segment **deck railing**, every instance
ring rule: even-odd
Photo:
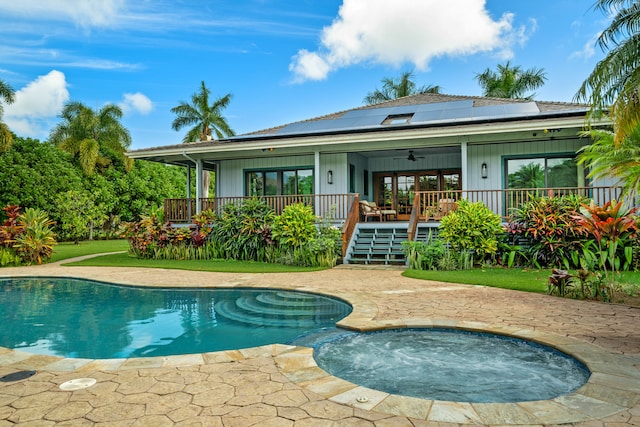
[[[620,199],[622,189],[618,187],[563,187],[561,188],[536,188],[493,190],[459,190],[416,192],[415,197],[419,200],[419,204],[414,203],[414,209],[418,208],[419,219],[427,219],[438,220],[455,208],[455,204],[458,200],[465,199],[471,202],[476,202],[480,201],[492,211],[505,219],[511,214],[514,209],[519,207],[528,201],[531,196],[545,196],[550,197],[568,195],[580,195],[592,199],[596,204],[600,205],[615,199]]]
[[[512,211],[528,201],[531,196],[558,196],[574,194],[588,197],[599,205],[621,198],[621,187],[565,187],[563,188],[540,188],[496,190],[460,190],[415,192],[408,229],[410,240],[415,236],[417,225],[420,220],[439,220],[455,208],[457,201],[465,199],[471,202],[481,201],[491,210],[506,220]],[[266,196],[261,198],[279,214],[289,204],[302,203],[314,207],[316,213],[323,217],[339,222],[343,222],[342,233],[343,256],[360,217],[358,194],[329,194],[319,195]],[[164,200],[165,221],[175,223],[189,223],[196,212],[196,199],[179,198]],[[226,204],[232,203],[240,204],[252,197],[220,197],[199,199],[201,210],[210,209],[220,213]]]
[[[356,194],[346,219],[345,220],[341,233],[342,247],[342,257],[346,256],[346,252],[350,241],[357,224],[360,219],[360,211],[359,194]]]
[[[276,214],[281,214],[284,208],[290,204],[301,203],[314,207],[316,213],[323,217],[338,221],[346,220],[357,194],[324,194],[322,195],[299,195],[277,196],[264,196],[259,198],[272,207]],[[175,223],[190,223],[193,216],[196,212],[196,199],[178,198],[164,200],[164,207],[165,221]],[[210,209],[220,213],[228,203],[240,204],[253,197],[217,197],[215,198],[203,198],[199,200],[201,210]]]

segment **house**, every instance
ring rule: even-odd
[[[522,202],[532,190],[545,194],[579,193],[591,196],[599,203],[620,195],[611,182],[587,180],[584,168],[575,161],[576,151],[591,141],[578,135],[584,127],[588,107],[582,104],[434,94],[420,94],[373,105],[365,106],[216,141],[207,141],[137,150],[127,153],[132,158],[167,163],[196,169],[196,196],[167,201],[165,214],[172,221],[187,221],[193,211],[208,207],[218,208],[225,203],[251,196],[265,197],[278,211],[288,203],[300,201],[314,205],[317,215],[329,215],[345,223],[345,234],[349,238],[359,219],[358,199],[375,202],[378,207],[394,213],[375,219],[409,221],[409,237],[413,234],[419,220],[438,219],[443,213],[443,206],[462,197],[475,201],[481,200],[499,215],[507,216],[510,209]],[[205,169],[216,173],[216,198],[204,198],[202,178]]]

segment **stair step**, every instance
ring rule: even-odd
[[[402,242],[408,240],[408,234],[406,229],[400,228],[387,228],[371,227],[361,228],[359,227],[353,237],[353,242],[346,258],[349,263],[358,264],[366,264],[401,265],[406,263]]]

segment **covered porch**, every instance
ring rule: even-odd
[[[521,188],[514,189],[470,190],[416,191],[411,194],[411,203],[407,211],[409,215],[408,219],[395,220],[391,217],[379,216],[377,221],[394,221],[407,229],[409,240],[413,240],[420,221],[431,221],[436,223],[455,208],[457,201],[465,199],[471,202],[481,202],[506,221],[511,213],[525,203],[533,196],[549,196],[578,195],[590,198],[599,206],[609,201],[621,199],[621,188],[614,186],[587,186],[577,187]],[[334,223],[342,228],[343,255],[358,223],[372,219],[363,217],[360,210],[360,193],[322,194],[279,196],[263,196],[258,198],[265,201],[279,215],[288,204],[303,203],[314,208],[317,215]],[[228,203],[239,204],[253,197],[177,198],[165,199],[164,203],[165,221],[177,224],[188,224],[198,211],[210,209],[220,213]]]

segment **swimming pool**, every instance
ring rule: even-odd
[[[190,289],[130,287],[82,279],[37,277],[39,278],[0,278],[0,346],[32,353],[65,357],[98,359],[161,356],[198,353],[254,347],[277,343],[285,344],[310,331],[334,327],[336,322],[348,315],[353,307],[340,299],[309,293],[272,289],[235,288],[231,289]]]
[[[389,393],[434,400],[480,403],[495,403],[518,402],[550,399],[573,392],[588,381],[590,373],[584,365],[575,359],[550,347],[520,339],[485,333],[448,329],[427,328],[423,329],[401,329],[364,333],[347,332],[327,334],[327,338],[315,343],[314,359],[321,368],[333,375],[353,383]]]

